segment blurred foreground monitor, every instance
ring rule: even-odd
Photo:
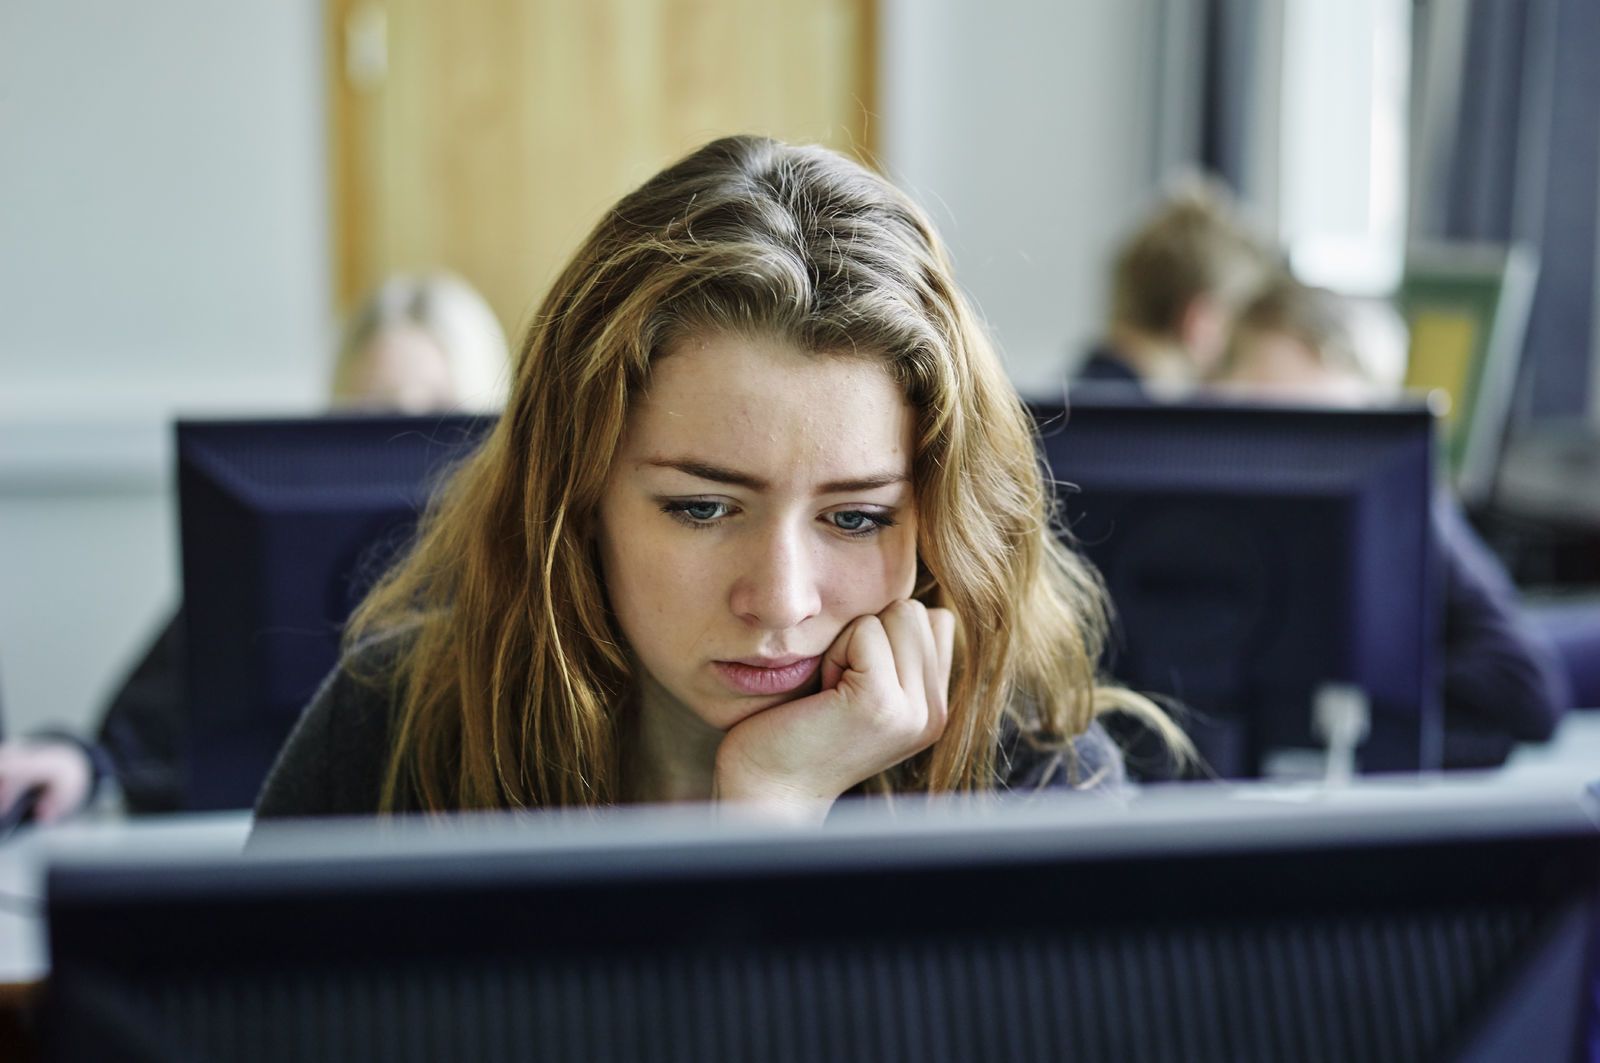
[[[53,1060],[605,1060],[961,1061],[1123,1059],[1202,1061],[1571,1060],[1592,1031],[1600,836],[1578,786],[1522,791],[1459,779],[1449,784],[1359,784],[1345,791],[1295,791],[1271,786],[1154,788],[1126,803],[1067,793],[1016,804],[907,802],[840,807],[821,830],[768,829],[681,808],[390,821],[385,824],[272,824],[245,855],[163,851],[150,844],[55,858],[48,880],[50,968],[46,1030]]]

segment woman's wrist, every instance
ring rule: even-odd
[[[837,795],[828,795],[792,782],[772,778],[742,765],[726,763],[719,756],[713,776],[712,799],[717,804],[748,811],[757,818],[793,824],[799,826],[820,825],[825,819]]]

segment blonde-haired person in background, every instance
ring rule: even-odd
[[[1107,336],[1077,368],[1073,383],[1124,385],[1155,396],[1174,397],[1191,389],[1213,370],[1227,342],[1236,312],[1253,297],[1270,274],[1274,255],[1241,219],[1226,188],[1216,181],[1192,176],[1179,180],[1120,246],[1112,264]]]
[[[510,380],[505,333],[490,306],[472,286],[447,272],[392,276],[367,298],[349,320],[334,365],[331,392],[334,409],[419,413],[440,411],[495,412],[503,408]]]
[[[1214,389],[1248,396],[1319,405],[1366,405],[1394,393],[1380,387],[1365,367],[1356,330],[1353,304],[1325,289],[1308,287],[1285,275],[1278,277],[1239,315],[1230,341],[1209,382]]]
[[[510,374],[507,345],[502,328],[482,296],[464,281],[447,273],[393,276],[365,299],[351,317],[333,365],[331,403],[334,410],[409,413],[494,411],[502,408]],[[83,808],[109,779],[117,783],[128,811],[139,813],[174,811],[181,804],[187,703],[184,686],[184,626],[181,606],[111,699],[93,741],[60,729],[0,744],[0,814],[30,790],[35,792],[34,818],[43,823],[57,821]]]
[[[1443,700],[1445,716],[1445,768],[1485,768],[1503,763],[1515,742],[1548,740],[1570,700],[1554,650],[1524,618],[1516,590],[1502,566],[1472,530],[1454,497],[1442,487],[1433,499],[1433,537],[1443,576]],[[1283,274],[1240,314],[1233,338],[1211,384],[1222,393],[1297,404],[1359,406],[1394,395],[1392,383],[1375,380],[1360,338],[1363,334],[1357,304],[1324,289],[1308,287]]]
[[[931,793],[1107,785],[1121,777],[1121,759],[1095,718],[1117,707],[1143,714],[1178,746],[1184,740],[1152,704],[1096,682],[1106,608],[1098,579],[1054,534],[1030,419],[954,280],[946,253],[921,209],[880,177],[828,150],[738,136],[714,141],[661,172],[605,213],[555,283],[525,336],[506,416],[430,507],[414,549],[360,607],[346,634],[347,655],[303,714],[259,797],[257,817],[583,806],[679,800],[752,802],[793,821],[816,821],[844,793]]]

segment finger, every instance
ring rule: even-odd
[[[0,781],[0,813],[10,812],[19,801],[28,799],[30,792],[37,788],[41,790],[39,797],[41,801],[51,792],[52,782],[48,776],[38,775],[14,775]],[[37,803],[33,818],[39,818]]]
[[[936,651],[938,688],[948,693],[949,684],[953,668],[953,656],[956,628],[956,617],[952,610],[941,608],[933,608],[928,611],[930,626],[932,630]]]
[[[909,694],[913,688],[920,689],[925,686],[927,676],[923,665],[924,659],[931,659],[934,649],[931,630],[926,621],[926,608],[913,600],[896,600],[878,614],[888,636],[895,662],[897,681]]]
[[[922,696],[927,708],[926,730],[933,729],[942,730],[942,723],[946,708],[946,699],[947,684],[940,673],[938,648],[936,635],[932,622],[932,610],[919,602],[917,606],[920,649],[922,668]]]
[[[917,707],[918,716],[915,721],[920,745],[925,746],[942,729],[945,710],[944,686],[939,679],[937,646],[927,607],[919,602],[906,602],[906,613],[915,632],[915,646],[908,641],[897,645],[897,660],[901,662],[902,672],[909,680],[913,671],[916,678],[906,684],[907,694]]]
[[[933,656],[933,678],[930,682],[930,743],[941,735],[948,717],[949,688],[952,671],[954,639],[956,626],[955,614],[948,609],[934,608],[927,612],[935,648]]]
[[[900,726],[919,740],[925,735],[934,709],[928,702],[930,690],[928,683],[935,650],[931,627],[927,620],[925,607],[915,601],[898,601],[887,608],[880,614],[890,641],[899,688],[904,701]]]
[[[942,733],[947,713],[947,685],[941,676],[936,636],[928,609],[923,608],[920,625],[923,636],[922,658],[923,678],[922,704],[926,707],[918,740],[918,751],[932,744]]]
[[[941,681],[937,641],[931,618],[931,612],[923,603],[918,603],[919,637],[921,647],[922,673],[924,697],[928,705],[930,717],[943,714],[944,708],[946,685]]]
[[[60,786],[46,783],[43,791],[38,798],[34,808],[33,816],[36,821],[42,824],[53,823],[64,818],[76,808],[69,806],[69,798]]]
[[[867,694],[871,702],[878,703],[900,695],[891,644],[881,617],[876,615],[865,615],[856,619],[848,628],[848,637],[841,640],[840,650],[833,656],[841,672],[840,685],[850,685],[854,691]]]
[[[855,633],[856,628],[863,618],[859,617],[844,626],[824,653],[821,671],[821,690],[826,691],[836,688],[844,672],[849,669],[849,644]]]
[[[865,673],[870,665],[867,645],[859,642],[862,628],[870,622],[881,630],[881,624],[875,616],[865,615],[856,618],[848,623],[825,652],[823,662],[823,690],[836,688],[846,672],[854,671]]]

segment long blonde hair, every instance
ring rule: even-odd
[[[961,619],[945,733],[932,747],[862,787],[873,792],[982,790],[995,783],[997,738],[1007,717],[1034,744],[1065,746],[1107,707],[1132,708],[1181,744],[1181,738],[1155,707],[1124,692],[1097,689],[1095,671],[1108,619],[1098,577],[1054,535],[1030,419],[953,277],[948,257],[923,212],[886,181],[833,152],[749,136],[713,141],[660,173],[616,205],[591,233],[554,285],[524,337],[508,408],[482,447],[448,483],[426,516],[414,550],[361,605],[346,636],[350,647],[387,632],[408,632],[389,675],[398,705],[382,806],[457,809],[601,805],[620,799],[620,726],[635,683],[593,548],[595,516],[632,401],[647,382],[653,358],[676,336],[715,329],[770,334],[815,352],[857,352],[884,360],[916,413],[914,483],[919,519],[919,599],[953,609]]]

